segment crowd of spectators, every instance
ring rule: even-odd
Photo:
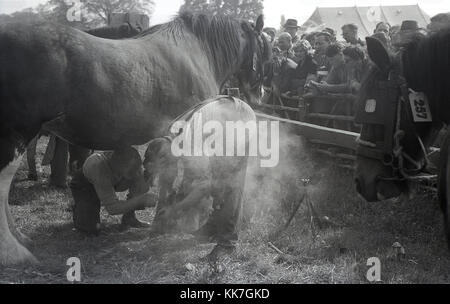
[[[281,94],[286,94],[290,96],[296,96],[332,94],[357,94],[364,74],[371,64],[367,54],[365,42],[358,37],[358,26],[352,23],[343,25],[341,29],[341,35],[343,39],[338,39],[336,31],[329,27],[317,32],[298,34],[299,28],[296,19],[288,19],[282,30],[277,32],[276,28],[265,28],[264,31],[273,46],[273,60],[266,68],[264,86],[273,93],[274,88]],[[386,22],[379,22],[374,29],[372,36],[380,41],[389,52],[395,53],[401,50],[404,45],[413,40],[420,39],[443,28],[450,26],[450,13],[442,13],[431,18],[431,22],[426,29],[419,27],[417,22],[413,20],[404,20],[401,25],[391,25]]]

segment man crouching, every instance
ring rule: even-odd
[[[70,188],[74,199],[73,214],[74,225],[77,230],[89,234],[98,234],[100,226],[100,207],[104,206],[107,212],[111,215],[123,214],[122,219],[122,225],[125,227],[133,227],[138,228],[149,227],[148,223],[141,222],[136,218],[135,211],[155,206],[156,202],[156,196],[148,193],[148,186],[145,182],[143,174],[142,163],[140,156],[136,149],[130,147],[126,147],[112,152],[95,153],[88,157],[80,170],[75,173],[70,184]],[[129,189],[128,200],[121,200],[116,196],[116,192],[122,192]]]

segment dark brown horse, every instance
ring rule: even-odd
[[[366,38],[369,56],[376,65],[363,83],[356,120],[363,125],[357,152],[358,156],[357,160],[356,181],[357,190],[367,201],[375,201],[400,195],[407,190],[407,180],[412,179],[427,167],[427,150],[444,124],[450,124],[450,30],[444,30],[424,39],[412,42],[396,57],[392,57],[378,40],[371,38]],[[450,245],[450,200],[448,196],[450,176],[448,153],[449,138],[441,150],[441,171],[439,185],[439,191],[442,209],[445,215],[446,232]]]
[[[45,22],[0,25],[0,264],[10,264],[33,260],[33,256],[21,243],[23,237],[15,228],[8,209],[8,194],[11,180],[18,166],[27,143],[34,138],[42,126],[71,143],[93,149],[108,150],[127,145],[141,145],[162,134],[172,119],[195,104],[219,93],[221,85],[233,74],[239,79],[241,89],[247,99],[253,102],[260,98],[263,65],[270,57],[270,45],[261,34],[263,23],[261,15],[255,25],[221,16],[212,17],[183,13],[171,22],[150,28],[132,39],[114,40],[98,38],[75,29]]]

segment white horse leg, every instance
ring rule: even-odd
[[[8,225],[14,226],[14,223],[8,223],[8,215],[9,211],[7,208],[10,186],[16,171],[20,164],[23,155],[18,155],[16,154],[12,162],[11,162],[5,167],[0,170],[0,265],[9,265],[23,263],[36,263],[37,261],[30,251],[21,244],[18,241],[11,231]]]
[[[5,205],[5,211],[8,223],[9,228],[14,237],[19,241],[22,245],[27,246],[31,245],[32,242],[30,238],[17,229],[15,222],[10,212],[9,204],[7,202]]]

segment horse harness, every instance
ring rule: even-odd
[[[358,146],[355,154],[368,158],[379,160],[386,166],[391,167],[392,171],[392,177],[387,177],[379,176],[378,179],[383,180],[399,180],[411,179],[425,168],[429,162],[427,155],[427,151],[415,127],[415,122],[431,122],[432,118],[426,97],[423,93],[415,91],[408,87],[406,79],[395,70],[391,68],[387,81],[377,81],[377,85],[386,102],[378,104],[375,99],[369,99],[359,104],[355,118],[355,123],[366,124],[380,124],[384,126],[384,137],[382,142],[373,142],[364,140],[359,137],[356,139]],[[421,150],[424,156],[422,160],[416,160],[406,152],[401,142],[405,135],[405,131],[401,127],[401,115],[404,108],[412,127],[412,131],[419,144]],[[416,108],[414,108],[417,104],[424,107],[418,113]],[[407,162],[412,165],[412,169],[406,167]],[[411,111],[408,110],[408,104],[410,105]]]

